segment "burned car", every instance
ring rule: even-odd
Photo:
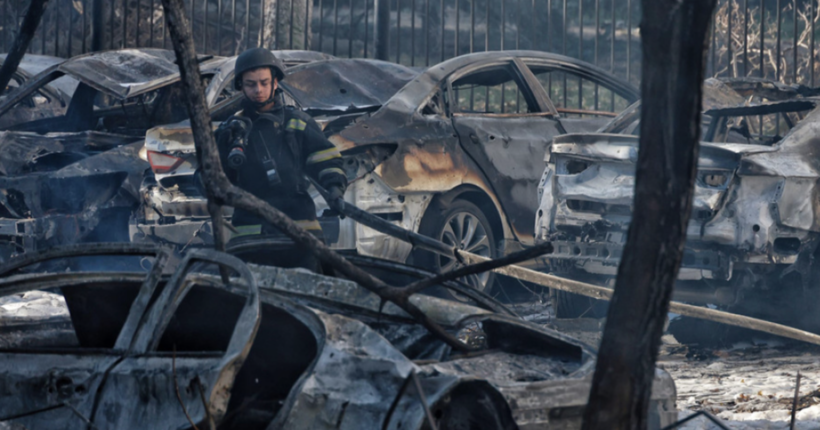
[[[803,317],[816,314],[813,308],[819,297],[817,264],[820,211],[817,202],[819,172],[815,155],[820,144],[817,132],[820,116],[817,98],[792,95],[781,100],[756,95],[751,91],[742,96],[735,91],[734,99],[738,104],[706,104],[691,217],[687,231],[686,247],[675,293],[676,300],[727,307],[733,311],[805,327],[817,324]],[[597,133],[575,134],[556,137],[547,156],[547,166],[539,189],[540,207],[537,212],[536,227],[538,240],[552,240],[556,250],[550,257],[552,271],[603,283],[614,279],[631,219],[640,106],[636,104]],[[602,307],[579,296],[557,293],[557,311],[560,316],[602,315]]]
[[[0,297],[46,288],[65,301],[61,326],[51,317],[44,326],[30,319],[25,329],[6,316],[0,365],[0,421],[32,430],[51,428],[59,421],[61,428],[140,429],[218,428],[223,429],[460,429],[579,428],[594,369],[594,351],[575,340],[507,314],[427,296],[410,298],[428,316],[452,332],[471,329],[481,349],[467,354],[452,350],[397,307],[380,305],[378,297],[350,281],[313,274],[302,270],[248,265],[229,255],[209,250],[194,250],[172,264],[167,251],[146,246],[94,244],[31,255],[1,268]],[[71,273],[52,273],[36,268],[52,258],[143,258],[135,268],[124,272],[99,269]],[[650,428],[659,429],[677,420],[675,384],[666,372],[657,370],[650,402]],[[372,259],[369,264],[392,271],[392,276],[412,276],[414,269]],[[223,283],[216,266],[231,271],[230,284]],[[18,327],[12,335],[8,326]]]
[[[177,123],[187,118],[187,112],[182,106],[182,89],[173,51],[160,49],[128,49],[86,54],[55,64],[7,95],[0,105],[0,121],[18,111],[17,106],[66,78],[79,81],[62,114],[8,126],[0,134],[0,147],[4,155],[0,163],[0,261],[12,254],[81,241],[128,241],[128,219],[138,205],[139,188],[145,171],[151,166],[140,157],[146,130],[161,124]],[[216,119],[234,92],[221,79],[226,70],[233,70],[233,59],[200,56],[200,66],[204,83],[209,85],[209,104]],[[286,51],[283,55],[293,65],[325,58],[325,55],[303,51]]]
[[[536,188],[543,169],[542,158],[552,137],[565,133],[596,130],[638,98],[636,89],[589,64],[558,55],[532,51],[508,51],[471,54],[451,59],[422,71],[373,60],[339,60],[318,62],[293,68],[280,85],[295,104],[315,118],[329,138],[342,152],[350,185],[344,199],[360,208],[406,228],[487,257],[503,255],[533,243],[533,216],[537,207]],[[190,128],[183,125],[150,130],[145,145],[161,162],[152,164],[154,173],[143,188],[143,206],[132,224],[132,239],[183,244],[199,243],[208,239],[204,198],[189,185],[196,166]],[[411,252],[410,245],[344,219],[331,235],[334,248],[402,262],[406,261],[436,271],[452,269],[456,261],[423,252]],[[494,284],[492,273],[469,280],[481,290]],[[317,193],[319,216],[327,206]],[[596,95],[589,103],[584,94]]]
[[[34,93],[20,102],[12,111],[0,117],[0,130],[12,125],[43,118],[56,116],[64,112],[73,93],[79,82],[67,75],[47,85],[40,88]],[[43,71],[64,61],[62,58],[42,55],[26,54],[19,64],[17,69],[13,74],[8,86],[0,95],[0,104],[10,91],[22,85]],[[6,61],[6,54],[0,54],[0,65]]]

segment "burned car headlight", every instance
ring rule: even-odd
[[[732,176],[730,172],[722,171],[701,171],[698,174],[697,182],[698,180],[699,185],[710,188],[723,188],[727,186],[729,181]]]

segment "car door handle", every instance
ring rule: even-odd
[[[472,142],[476,144],[480,144],[481,143],[477,135],[475,134],[470,134],[470,138],[472,141]]]

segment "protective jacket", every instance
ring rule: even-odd
[[[274,109],[264,112],[257,112],[249,103],[245,103],[244,108],[237,116],[244,116],[252,121],[246,150],[246,162],[238,169],[225,168],[226,172],[233,183],[260,198],[286,214],[304,228],[315,233],[321,233],[313,200],[307,192],[309,185],[306,174],[318,181],[326,189],[335,185],[344,189],[347,184],[340,153],[336,147],[326,139],[318,125],[310,116],[291,106],[285,106],[281,90],[276,89]],[[242,234],[274,233],[261,219],[243,210],[236,208],[232,222]],[[272,185],[262,161],[267,158],[274,160],[278,173],[279,181]],[[227,156],[230,150],[231,140],[223,136],[217,136],[223,166],[227,166]],[[258,231],[260,225],[263,231]]]

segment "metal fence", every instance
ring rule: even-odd
[[[313,49],[343,57],[379,57],[411,66],[428,66],[457,55],[484,50],[529,49],[556,52],[588,61],[636,84],[640,78],[640,0],[186,0],[186,7],[192,20],[195,39],[200,52],[217,55],[233,55],[250,46],[264,46],[279,49]],[[710,37],[711,47],[707,61],[707,75],[727,77],[755,76],[814,86],[817,73],[815,41],[818,29],[818,0],[719,0]],[[52,0],[30,51],[35,53],[68,57],[95,50],[129,47],[169,47],[160,0]],[[9,50],[28,0],[0,0],[0,52]]]

